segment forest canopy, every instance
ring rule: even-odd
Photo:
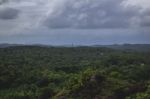
[[[130,50],[121,50],[113,49],[102,47],[50,47],[39,46],[14,46],[12,47],[0,48],[0,99],[149,99],[150,97],[150,52],[146,51],[146,52]]]

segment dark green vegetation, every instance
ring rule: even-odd
[[[62,47],[49,47],[27,46],[18,46],[16,47],[0,48],[0,99],[150,99],[150,52],[146,51],[147,52],[140,52],[124,50],[122,51],[105,48],[95,47]]]

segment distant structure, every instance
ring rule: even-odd
[[[71,47],[74,47],[74,44],[72,43]]]

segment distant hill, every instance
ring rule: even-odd
[[[50,45],[46,45],[38,44],[33,44],[29,45],[25,44],[12,44],[6,43],[2,43],[1,45],[0,43],[0,48],[5,48],[12,47],[25,46],[31,46],[44,47],[52,47]]]
[[[0,44],[0,48],[14,47],[17,46],[32,46],[47,47],[102,47],[109,48],[117,50],[122,50],[135,51],[150,52],[150,44],[120,44],[106,45],[100,45],[86,46],[79,46],[81,45],[77,46],[70,46],[72,45],[68,46],[69,45],[65,46],[67,45],[57,46],[46,45],[38,44],[33,44],[29,45],[21,44],[11,44],[3,43],[5,44]]]
[[[118,50],[123,50],[136,51],[140,51],[149,52],[150,50],[150,44],[121,44],[123,45],[119,44],[115,44],[113,45],[96,45],[93,47],[103,47],[110,48]]]
[[[0,48],[4,48],[16,46],[23,46],[23,44],[14,44],[2,43],[1,45],[0,43]]]

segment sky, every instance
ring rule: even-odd
[[[6,43],[29,44],[45,44],[56,45],[75,44],[79,45],[110,44],[121,44],[125,43],[140,44],[150,44],[150,0],[0,0],[0,43]]]

